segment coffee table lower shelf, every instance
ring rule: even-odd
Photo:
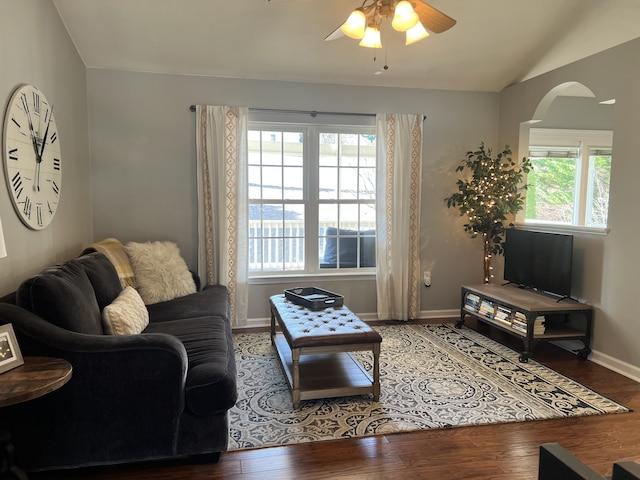
[[[298,348],[298,371],[296,375],[292,352],[283,334],[277,333],[272,340],[292,392],[294,408],[298,408],[300,400],[304,400],[368,394],[373,395],[375,401],[379,400],[380,389],[379,378],[375,380],[360,363],[351,355],[349,351],[365,350],[372,351],[372,345],[343,345],[335,346]]]

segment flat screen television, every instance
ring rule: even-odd
[[[570,298],[572,269],[573,235],[538,232],[511,228],[506,230],[504,250],[504,278],[507,282],[517,284],[524,288],[532,288]]]

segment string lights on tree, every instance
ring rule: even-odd
[[[457,192],[445,199],[448,208],[457,207],[461,216],[467,215],[468,222],[464,224],[464,230],[474,238],[481,234],[484,245],[483,265],[484,283],[490,283],[492,276],[492,256],[502,254],[504,250],[504,233],[507,226],[513,226],[513,222],[505,226],[508,216],[513,216],[524,207],[524,198],[521,192],[527,186],[522,184],[524,174],[529,172],[531,168],[530,160],[525,157],[519,165],[512,160],[509,145],[493,159],[491,150],[482,142],[478,150],[467,152],[464,159],[456,169],[456,172],[470,171],[471,177],[457,181]]]

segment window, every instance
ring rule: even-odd
[[[376,143],[374,126],[348,126],[250,122],[248,136],[249,228],[249,272],[254,275],[292,273],[324,273],[341,270],[369,268],[375,266],[375,204],[376,178]]]
[[[526,198],[525,220],[530,222],[605,228],[607,224],[611,162],[612,154],[612,131],[602,131],[538,129],[531,128],[530,133],[530,143],[529,154],[532,164],[532,168],[527,177],[528,188]]]

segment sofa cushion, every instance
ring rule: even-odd
[[[128,255],[122,242],[115,238],[107,238],[99,242],[94,243],[83,250],[82,255],[93,252],[99,252],[105,255],[113,265],[117,273],[122,288],[129,286],[136,288],[135,278],[132,266]]]
[[[125,247],[128,254],[135,274],[137,288],[146,305],[169,300],[196,292],[196,287],[192,275],[174,242],[160,241],[141,243],[129,242]]]
[[[117,271],[109,259],[103,253],[94,252],[79,257],[73,261],[82,265],[93,287],[98,305],[101,311],[115,300],[122,291],[122,286]]]
[[[53,324],[65,329],[80,333],[91,334],[103,334],[100,311],[92,285],[82,265],[72,260],[64,264],[51,267],[23,282],[18,289],[16,299],[17,305],[34,313]]]
[[[145,305],[137,291],[128,285],[113,302],[105,307],[102,312],[102,317],[105,333],[113,335],[129,335],[141,333],[147,326],[149,322],[149,316]]]
[[[206,286],[202,291],[189,295],[177,298],[169,301],[148,305],[147,306],[151,323],[188,318],[211,316],[230,318],[230,308],[227,289],[224,286],[216,285],[214,286]]]
[[[231,329],[225,317],[209,317],[204,317],[154,323],[150,323],[143,333],[163,333],[175,336],[182,342],[186,350],[189,363],[185,388],[186,405],[193,414],[202,416],[212,414],[223,413],[234,405],[237,399],[235,358],[232,350]]]

